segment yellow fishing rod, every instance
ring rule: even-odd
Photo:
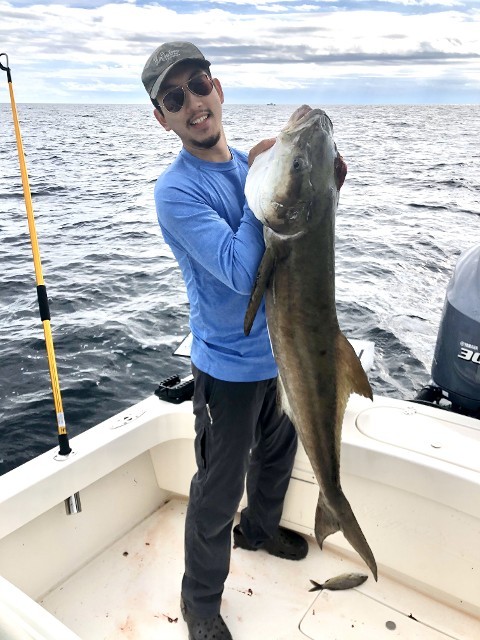
[[[40,316],[43,326],[52,389],[58,429],[59,451],[59,456],[68,456],[72,450],[69,443],[63,408],[50,323],[50,313],[46,287],[44,282],[39,248],[37,236],[31,195],[18,117],[14,96],[11,74],[6,53],[0,53],[0,68],[7,73],[7,77],[20,167],[25,202],[33,256],[37,288],[37,293]],[[78,511],[80,508],[74,506],[72,500],[79,501],[77,495],[66,500],[72,505],[67,507],[67,511]],[[5,56],[6,64],[1,63],[1,58]]]

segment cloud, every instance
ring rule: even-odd
[[[323,86],[331,90],[332,80],[342,84],[348,78],[354,92],[371,77],[394,89],[397,81],[410,82],[412,89],[455,75],[457,79],[450,90],[464,100],[480,94],[480,11],[472,3],[459,0],[334,0],[314,3],[291,0],[253,0],[241,2],[235,0],[159,2],[82,0],[55,3],[0,0],[0,42],[3,50],[8,52],[19,101],[47,102],[146,102],[146,96],[140,81],[141,70],[152,50],[165,40],[190,40],[195,42],[212,62],[212,70],[221,78],[228,100],[230,95],[239,101],[261,100],[262,90],[269,95],[273,88],[286,101],[295,102],[298,95]],[[8,101],[5,86],[0,86],[0,101]]]

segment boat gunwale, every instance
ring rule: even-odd
[[[52,449],[0,477],[0,540],[75,493],[83,489],[144,452],[170,440],[194,438],[192,405],[190,401],[178,405],[165,402],[152,395],[128,409],[80,434],[71,440],[74,453],[62,461],[55,460],[56,449]],[[351,396],[346,412],[342,440],[342,472],[366,478],[379,483],[408,491],[446,505],[480,519],[480,504],[467,498],[472,490],[480,490],[480,473],[413,451],[379,441],[361,433],[355,426],[356,417],[365,407],[404,406],[406,401],[374,396],[374,403],[357,396]],[[315,482],[308,460],[301,452],[291,476]]]

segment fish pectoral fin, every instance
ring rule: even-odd
[[[256,279],[247,309],[244,321],[244,333],[248,336],[250,332],[259,307],[271,276],[274,267],[275,259],[273,249],[267,247],[259,267]]]
[[[350,388],[350,392],[353,392],[373,400],[373,393],[367,376],[355,351],[350,343],[341,332],[337,335],[336,347],[338,360],[346,365],[347,375]]]

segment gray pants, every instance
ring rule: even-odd
[[[248,505],[241,513],[241,528],[250,545],[259,546],[274,534],[278,527],[297,447],[296,433],[289,419],[276,407],[276,379],[244,383],[227,382],[215,379],[192,365],[195,382],[193,404],[196,431],[195,448],[197,471],[192,480],[185,526],[185,572],[182,584],[182,596],[192,614],[202,617],[214,616],[219,612],[224,583],[229,572],[232,523],[244,490],[246,474]]]

